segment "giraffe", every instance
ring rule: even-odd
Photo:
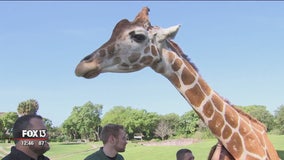
[[[146,67],[150,67],[156,72],[166,77],[176,88],[186,100],[191,105],[193,109],[216,137],[232,155],[237,160],[275,160],[280,159],[277,153],[269,139],[266,133],[266,127],[260,122],[236,108],[225,100],[212,89],[199,74],[197,68],[190,61],[178,45],[172,40],[178,32],[180,25],[173,26],[168,28],[163,28],[156,26],[152,26],[148,18],[149,8],[144,6],[132,22],[125,19],[118,22],[114,28],[111,36],[109,40],[91,54],[82,59],[77,66],[74,73],[79,77],[89,78],[88,79],[96,77],[101,73],[110,72],[122,73],[138,71]]]

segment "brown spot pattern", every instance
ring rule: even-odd
[[[179,79],[177,76],[178,75],[172,74],[169,78],[170,81],[178,88],[182,87],[181,86]]]
[[[241,135],[244,136],[248,134],[251,130],[250,126],[244,121],[242,119],[240,122],[239,130]]]
[[[263,127],[263,125],[259,124],[252,126],[256,129],[255,130],[261,131],[265,130],[267,128]],[[260,123],[261,123],[261,122],[260,121]],[[264,128],[265,128],[265,129],[264,129]]]
[[[231,138],[230,141],[231,142],[228,142],[227,148],[229,151],[234,157],[234,158],[239,159],[241,155],[239,154],[242,153],[244,149],[242,144],[241,139],[238,133],[234,133]]]
[[[197,106],[195,107],[200,107],[201,102],[204,100],[205,96],[202,91],[198,85],[195,85],[193,88],[189,89],[185,92],[186,97],[188,98],[192,105]]]
[[[151,45],[151,49],[152,55],[157,56],[158,54],[156,47],[153,45]]]
[[[175,57],[174,53],[170,52],[167,53],[169,53],[168,56],[168,62],[171,63],[172,63],[175,58]]]
[[[226,124],[223,130],[222,136],[225,140],[226,139],[230,137],[232,133],[232,129],[227,125]]]
[[[246,160],[260,160],[257,158],[253,157],[249,155],[247,155],[246,158]]]
[[[102,48],[99,52],[99,56],[101,57],[105,57],[106,53],[107,52],[103,49]]]
[[[264,135],[263,135],[259,132],[255,132],[255,133],[259,140],[261,145],[264,146],[265,146],[265,144]]]
[[[197,75],[197,73],[195,69],[193,67],[188,61],[184,61],[185,64],[187,69],[195,76]]]
[[[193,83],[195,79],[195,77],[190,73],[192,72],[189,72],[185,67],[182,72],[181,78],[183,82],[185,85],[189,85]]]
[[[216,111],[212,119],[212,120],[209,121],[208,125],[210,129],[212,132],[213,133],[217,136],[220,137],[221,135],[221,130],[224,125],[224,123],[225,123],[221,114],[217,112]]]
[[[232,127],[235,128],[238,126],[239,114],[231,107],[227,106],[226,109],[225,113],[226,113],[225,115],[225,119],[228,124]]]
[[[125,63],[122,63],[121,66],[125,67],[129,67],[129,65]]]
[[[143,64],[148,65],[152,63],[153,59],[153,57],[149,56],[145,56],[141,58],[140,63],[145,63]]]
[[[144,53],[148,53],[150,51],[150,47],[148,46],[144,49]]]
[[[172,65],[172,69],[175,71],[177,71],[181,68],[182,62],[182,60],[178,59],[176,59]]]
[[[135,64],[135,66],[134,64],[132,68],[136,70],[141,68],[141,65],[139,64]]]
[[[223,110],[223,104],[224,104],[220,97],[218,97],[215,93],[212,97],[213,104],[215,105],[215,109],[216,107],[221,113]]]
[[[110,45],[107,49],[108,54],[109,58],[113,56],[114,54],[115,49],[115,45],[111,44],[113,45]]]
[[[119,64],[121,62],[121,58],[119,57],[115,57],[113,60],[114,65],[115,64]]]
[[[141,54],[139,53],[132,53],[128,58],[129,62],[131,63],[135,62],[140,58]]]
[[[213,115],[214,111],[214,109],[211,102],[209,101],[208,100],[204,106],[203,111],[203,112],[206,117],[209,118]]]
[[[248,151],[249,152],[253,153],[257,153],[258,155],[263,156],[265,155],[265,152],[263,148],[259,146],[262,144],[258,144],[260,143],[256,140],[258,139],[251,131],[248,135],[244,136],[244,143],[246,144],[244,144],[246,148]],[[256,147],[257,146],[259,147]]]
[[[198,82],[202,89],[205,93],[208,97],[209,96],[211,92],[211,89],[205,81],[201,78],[200,79],[199,77]]]

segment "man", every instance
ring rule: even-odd
[[[112,124],[107,124],[109,125],[104,126],[101,132],[100,136],[103,143],[103,148],[102,146],[99,150],[85,158],[85,160],[124,160],[123,156],[118,153],[119,152],[124,152],[126,147],[127,141],[127,135],[122,125]]]
[[[187,149],[181,149],[177,151],[176,156],[176,160],[194,160],[194,157],[191,150]]]
[[[45,125],[41,116],[37,115],[25,115],[23,116],[18,118],[15,123],[13,127],[13,135],[15,143],[15,146],[12,147],[11,150],[10,154],[9,154],[1,160],[49,160],[49,158],[44,156],[43,154],[50,149],[49,145],[46,141],[48,138],[48,134],[46,133],[47,129]],[[29,134],[29,136],[24,136],[23,130],[26,131],[37,131],[38,136],[40,131],[41,133],[41,139],[32,139],[32,137],[36,134]]]

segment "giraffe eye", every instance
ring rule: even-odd
[[[138,43],[139,43],[143,42],[146,38],[147,37],[143,34],[135,34],[135,32],[130,32],[130,35],[132,39]]]

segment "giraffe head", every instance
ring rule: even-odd
[[[160,52],[165,44],[167,39],[174,38],[179,28],[179,25],[171,27],[164,29],[159,27],[155,27],[151,26],[148,16],[149,9],[145,6],[141,11],[136,17],[134,21],[131,22],[125,19],[118,22],[114,28],[111,36],[109,40],[99,48],[89,55],[84,58],[77,66],[75,72],[77,76],[81,76],[87,78],[93,78],[97,76],[101,73],[108,72],[132,72],[137,71],[147,66],[151,66],[155,65],[160,62],[161,58],[161,52]]]

